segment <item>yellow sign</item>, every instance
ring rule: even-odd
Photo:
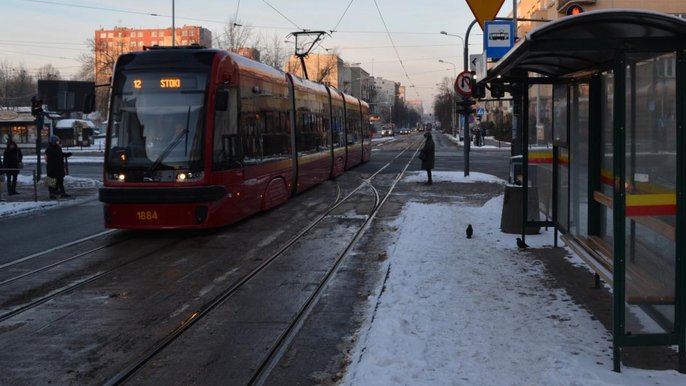
[[[1,111],[0,112],[0,120],[12,120],[17,118],[19,114],[14,111],[7,110],[3,110]]]
[[[484,32],[485,30],[485,21],[493,21],[505,0],[466,0],[475,17]]]

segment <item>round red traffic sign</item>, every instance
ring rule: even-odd
[[[456,92],[464,96],[471,96],[472,91],[473,79],[472,75],[470,71],[463,71],[457,76],[454,87]]]

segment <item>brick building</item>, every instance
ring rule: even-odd
[[[111,75],[112,67],[119,55],[132,51],[137,51],[150,46],[172,46],[172,28],[150,29],[134,29],[123,27],[116,27],[112,30],[101,29],[95,31],[95,70],[97,83],[106,82]],[[207,47],[212,47],[212,32],[200,26],[184,26],[175,29],[175,45],[182,46],[197,44]]]

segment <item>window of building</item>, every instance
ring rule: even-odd
[[[112,38],[114,37],[114,33],[112,32],[108,32],[107,35],[108,38]]]
[[[188,36],[188,31],[184,30],[182,32],[182,36]]]
[[[107,37],[107,33],[105,32],[101,32],[100,34],[100,38],[105,38]]]
[[[138,41],[138,46],[141,47],[145,44],[144,43],[143,41]]]

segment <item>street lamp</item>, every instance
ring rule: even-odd
[[[467,57],[468,48],[467,43],[466,43],[464,38],[461,36],[454,34],[447,33],[446,31],[440,31],[440,34],[448,36],[456,37],[460,39],[462,41],[463,49],[465,57],[463,65],[463,70],[468,70],[468,66]]]
[[[458,35],[454,34],[447,33],[446,31],[440,31],[440,34],[447,35],[447,36],[451,36],[459,38],[462,42],[463,46],[465,43],[464,38]]]
[[[445,61],[441,59],[439,59],[438,62],[442,63],[451,64],[453,67],[454,71],[454,75],[455,77],[457,76],[456,69],[456,64],[448,61]]]

